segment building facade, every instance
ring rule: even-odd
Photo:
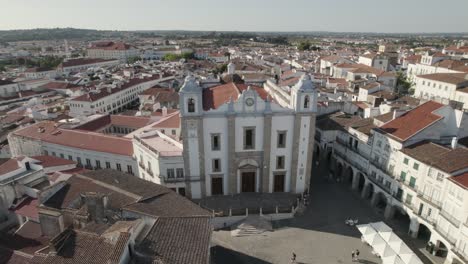
[[[371,204],[383,213],[386,219],[393,219],[408,228],[408,232],[412,237],[422,239],[432,246],[438,255],[445,258],[445,263],[466,263],[468,252],[466,243],[468,215],[466,208],[468,157],[468,148],[457,144],[457,140],[468,137],[468,114],[433,101],[429,101],[405,113],[395,113],[391,119],[382,124],[370,119],[359,119],[343,118],[344,122],[340,121],[338,116],[332,116],[333,124],[340,124],[325,131],[321,120],[318,126],[322,127],[315,151],[321,154],[322,159],[330,162],[333,175],[337,181],[350,185],[352,189],[358,191],[363,199],[369,200]]]
[[[287,192],[300,193],[306,190],[309,183],[312,158],[313,134],[315,130],[315,118],[317,98],[316,91],[309,75],[304,75],[301,80],[290,92],[288,105],[280,105],[273,98],[275,96],[262,87],[253,87],[242,84],[230,83],[214,87],[202,89],[192,76],[187,77],[180,91],[180,111],[183,146],[183,157],[188,193],[193,198],[215,195],[224,195],[248,192]]]

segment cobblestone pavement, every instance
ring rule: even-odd
[[[213,244],[217,245],[212,249],[213,263],[289,263],[293,252],[297,255],[297,263],[311,264],[354,263],[351,259],[351,252],[357,248],[360,252],[360,263],[374,264],[382,261],[371,254],[371,248],[363,244],[360,239],[360,235],[357,229],[344,224],[345,219],[349,218],[358,219],[362,223],[382,220],[382,216],[378,214],[370,207],[369,203],[360,199],[358,194],[351,191],[348,186],[327,181],[325,177],[328,173],[325,165],[321,164],[321,166],[314,168],[311,184],[310,204],[303,214],[292,219],[274,222],[275,230],[262,236],[232,237],[229,231],[217,231],[213,233]]]

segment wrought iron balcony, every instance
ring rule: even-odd
[[[440,209],[442,205],[442,203],[427,195],[426,195],[420,191],[418,191],[417,194],[418,197],[422,200],[430,204],[435,207]]]
[[[457,220],[456,218],[452,216],[447,212],[445,210],[441,210],[440,213],[441,216],[443,217],[453,225],[458,228],[460,227],[460,225],[461,221]]]
[[[383,184],[383,182],[379,182],[376,177],[374,177],[371,175],[370,174],[367,178],[372,182],[377,185],[388,193],[391,194],[392,192],[391,193],[391,189],[390,187]]]
[[[435,224],[436,229],[435,227],[436,232],[440,234],[443,237],[450,243],[453,245],[455,245],[456,241],[456,238],[452,237],[449,232],[445,231],[440,228],[440,226],[436,225]]]

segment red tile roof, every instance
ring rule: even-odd
[[[40,165],[45,168],[50,167],[60,166],[76,164],[74,161],[66,159],[53,156],[33,156],[30,158],[37,160],[38,160]]]
[[[419,75],[417,77],[436,81],[453,84],[457,85],[459,84],[468,83],[468,80],[465,73],[435,73],[431,74]]]
[[[153,125],[152,127],[157,128],[180,128],[180,118],[179,113],[178,111],[162,119]]]
[[[151,121],[149,117],[135,116],[114,115],[111,115],[110,118],[111,124],[115,126],[128,127],[137,129],[145,126],[152,122]]]
[[[98,63],[113,61],[117,61],[114,59],[109,59],[91,58],[79,58],[77,59],[72,59],[64,62],[58,67],[71,67],[76,66],[93,64]]]
[[[18,161],[14,159],[11,159],[5,162],[0,165],[0,176],[4,174],[8,173],[20,168],[18,164]]]
[[[159,79],[159,75],[155,75],[151,77],[141,78],[135,78],[128,80],[128,82],[123,83],[120,87],[114,88],[112,89],[110,93],[106,89],[102,89],[98,92],[90,92],[86,94],[71,99],[71,101],[80,101],[91,102],[96,101],[109,95],[126,89],[143,83],[148,82]]]
[[[395,137],[400,140],[404,141],[408,139],[423,129],[437,121],[441,119],[442,117],[436,114],[433,114],[434,111],[443,107],[444,105],[433,101],[429,101],[412,110],[407,112],[401,116],[387,123],[379,129]]]
[[[203,106],[204,110],[216,109],[222,105],[227,102],[232,98],[232,100],[236,101],[238,97],[242,92],[248,88],[248,85],[244,84],[237,84],[232,82],[226,84],[204,89],[203,92]],[[266,100],[268,94],[262,87],[254,86],[249,86],[257,92],[262,99]]]
[[[20,204],[14,209],[12,211],[18,215],[38,220],[38,210],[37,208],[38,204],[38,200],[39,199],[35,198],[28,197]]]
[[[448,179],[458,184],[466,189],[468,189],[468,172],[463,173],[463,174],[451,177]]]
[[[14,135],[33,139],[55,144],[81,149],[89,150],[106,153],[110,153],[120,155],[129,156],[133,156],[133,149],[132,140],[127,138],[111,136],[92,132],[63,129],[56,127],[54,122],[44,121],[13,132]]]
[[[92,49],[111,50],[127,50],[133,48],[131,45],[123,43],[124,42],[115,42],[109,41],[107,42],[97,42],[93,43],[91,47],[88,49]]]
[[[40,88],[51,89],[73,89],[73,90],[81,88],[82,87],[71,83],[63,82],[50,82],[45,84],[41,86],[40,87]]]

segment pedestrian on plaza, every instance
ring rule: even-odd
[[[296,263],[296,254],[293,252],[292,254],[291,263]]]
[[[355,251],[352,251],[352,262],[356,261],[355,260]]]
[[[355,253],[355,257],[356,261],[359,261],[359,255],[360,253],[358,249],[356,249]]]

